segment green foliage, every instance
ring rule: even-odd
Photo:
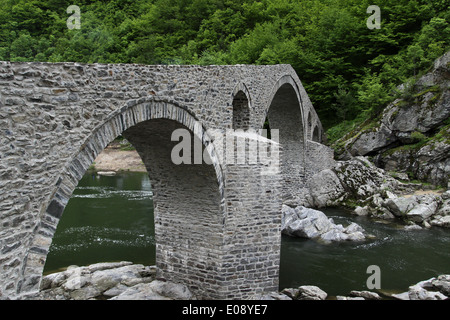
[[[389,93],[385,86],[382,82],[379,76],[375,75],[368,75],[362,79],[362,84],[357,84],[358,88],[357,94],[359,102],[364,105],[366,110],[370,110],[373,115],[377,115],[392,98]]]
[[[428,138],[424,135],[424,134],[418,131],[415,131],[411,133],[411,136],[410,136],[414,143],[417,143],[423,141]]]
[[[369,0],[170,0],[80,0],[75,2],[68,0],[0,0],[0,60],[19,61],[67,61],[113,63],[172,64],[290,64],[296,70],[326,129],[344,122],[335,132],[352,123],[363,114],[373,116],[380,112],[384,105],[396,97],[395,87],[409,79],[419,76],[438,57],[450,49],[450,13],[447,0],[379,0],[376,4],[381,8],[381,29],[369,30],[366,25],[368,6],[374,4]],[[79,4],[81,11],[81,29],[69,30],[66,25],[68,5]]]

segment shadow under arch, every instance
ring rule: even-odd
[[[212,277],[208,278],[209,271],[221,267],[215,264],[221,258],[219,249],[222,244],[223,223],[225,214],[222,169],[216,156],[213,144],[199,121],[185,109],[170,103],[152,100],[138,105],[124,107],[104,121],[102,125],[94,129],[82,146],[65,167],[56,183],[55,191],[41,215],[39,225],[27,250],[25,265],[22,272],[18,293],[25,293],[39,290],[46,258],[58,223],[68,202],[77,184],[96,157],[106,146],[118,136],[122,135],[133,144],[140,155],[148,171],[154,195],[156,262],[160,275],[166,279],[185,283],[202,296],[202,287],[200,282],[217,281]],[[209,157],[212,164],[174,164],[171,158],[171,151],[178,141],[172,141],[171,136],[175,129],[184,129],[189,131],[191,138],[191,148],[199,144]]]
[[[305,172],[306,144],[307,138],[305,134],[306,130],[300,91],[296,82],[290,75],[285,75],[280,78],[274,86],[268,100],[266,117],[262,119],[267,119],[269,123],[271,139],[278,139],[282,149],[281,156],[281,170],[282,178],[283,202],[295,201],[301,191],[305,186]],[[262,122],[259,127],[263,128]]]

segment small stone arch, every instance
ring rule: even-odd
[[[161,276],[174,281],[182,281],[202,295],[200,282],[210,282],[220,289],[213,278],[217,271],[215,261],[220,260],[216,248],[221,246],[221,236],[224,226],[225,208],[223,204],[224,186],[221,167],[215,153],[211,140],[202,125],[191,113],[179,106],[161,101],[151,101],[134,106],[122,108],[97,127],[65,167],[57,181],[56,189],[40,219],[37,229],[27,250],[25,265],[22,270],[21,283],[17,290],[19,294],[39,290],[42,273],[49,248],[58,223],[75,187],[97,155],[113,140],[119,135],[124,135],[136,148],[147,168],[154,191],[156,254],[157,266]],[[170,162],[170,151],[177,142],[171,141],[170,133],[177,129],[186,129],[191,133],[191,137],[201,142],[203,152],[208,155],[212,165],[205,164],[178,166]],[[193,235],[188,231],[189,225],[197,228],[206,225]],[[196,196],[188,202],[190,192],[195,192]]]
[[[246,86],[242,82],[234,88],[232,96],[233,116],[232,128],[235,130],[239,129],[248,130],[251,125],[251,101],[249,92]]]
[[[306,130],[308,134],[308,139],[310,138],[312,131],[312,117],[310,109],[308,112],[307,121],[307,130]]]
[[[313,131],[312,129],[312,141],[320,143],[321,141],[320,137],[320,133],[318,125],[317,124],[314,127]]]

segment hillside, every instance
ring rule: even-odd
[[[402,174],[403,179],[415,179],[439,186],[448,187],[450,172],[450,51],[435,61],[435,62],[428,72],[417,79],[399,86],[399,98],[386,106],[377,118],[367,120],[349,132],[342,138],[333,143],[338,160],[347,160],[356,156],[368,156],[379,167],[398,175]]]
[[[78,1],[66,0],[0,0],[0,60],[11,61],[83,62],[88,63],[192,64],[290,64],[297,72],[325,128],[334,128],[329,131],[331,141],[337,139],[352,125],[378,112],[379,107],[392,100],[391,90],[432,63],[437,58],[450,49],[450,13],[448,0],[377,0],[381,15],[380,29],[369,29],[366,24],[371,15],[367,10],[373,3],[369,0],[117,0]],[[69,28],[67,24],[72,14],[66,11],[72,4],[80,8],[80,29]]]

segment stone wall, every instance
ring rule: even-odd
[[[233,97],[240,91],[244,92],[249,102],[249,128],[261,129],[275,96],[282,99],[281,87],[295,92],[298,101],[290,104],[296,106],[296,131],[290,127],[293,146],[302,160],[305,156],[304,119],[306,110],[316,116],[313,122],[319,121],[295,71],[288,65],[266,66],[158,66],[61,63],[0,63],[0,297],[16,297],[38,289],[48,250],[65,206],[78,182],[94,159],[113,139],[122,134],[134,144],[146,165],[155,193],[155,222],[157,242],[157,261],[161,274],[173,280],[185,282],[205,298],[238,298],[250,287],[263,291],[274,288],[278,280],[279,231],[277,214],[281,209],[278,186],[287,184],[291,194],[299,191],[304,182],[305,166],[296,161],[282,161],[282,172],[288,173],[294,178],[288,181],[288,174],[282,175],[281,182],[272,176],[261,176],[262,165],[228,165],[218,159],[215,145],[206,133],[208,129],[231,129],[233,125]],[[202,143],[212,161],[212,165],[175,166],[169,159],[169,151],[174,144],[170,134],[175,128],[185,128]]]
[[[306,153],[307,164],[306,176],[309,178],[323,170],[333,168],[335,165],[334,154],[334,150],[324,145],[314,141],[308,141],[307,143],[308,145]]]

